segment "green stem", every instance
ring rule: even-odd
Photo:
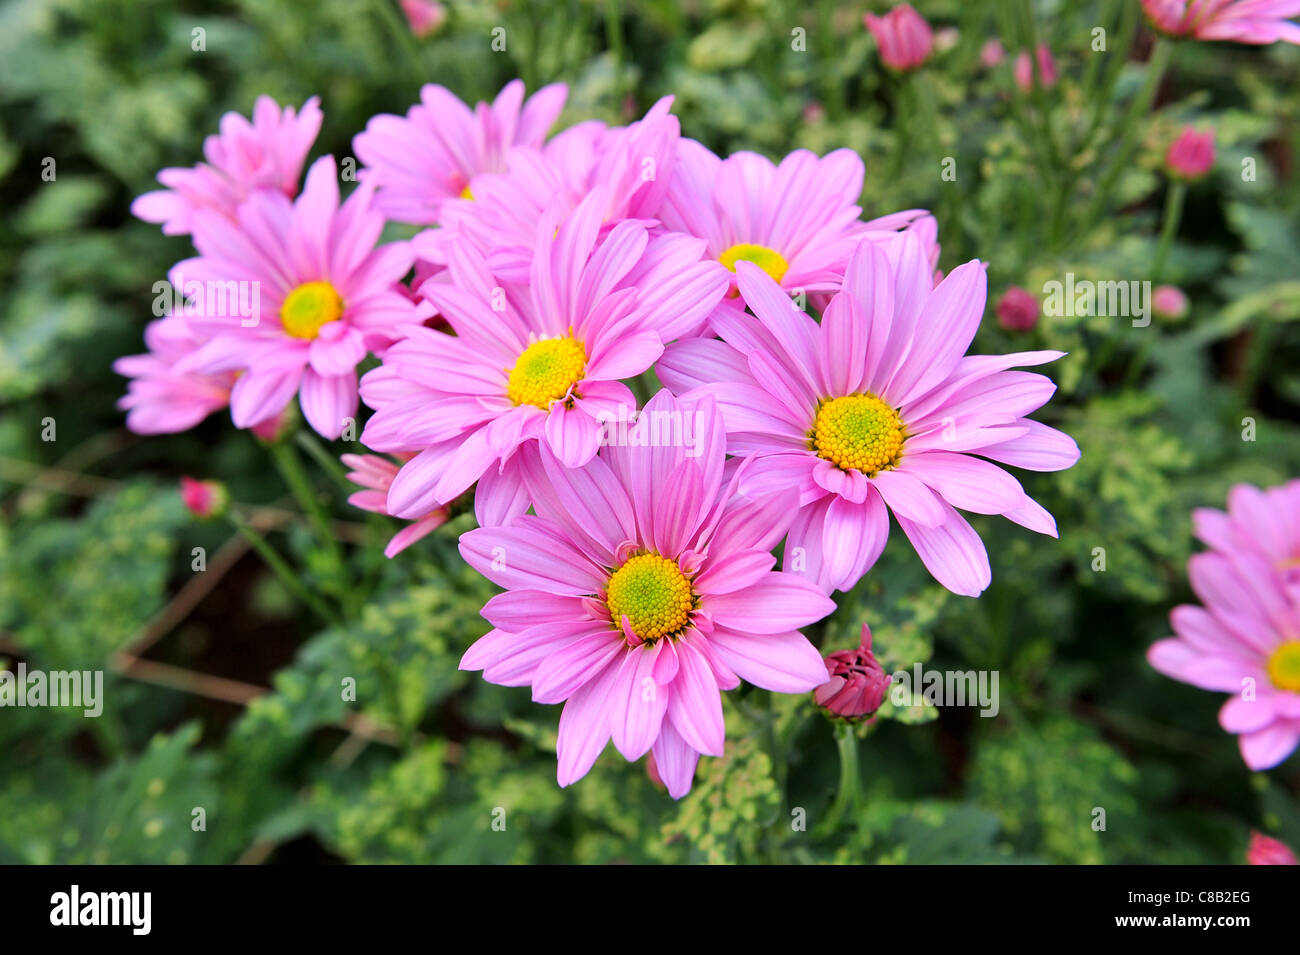
[[[1162,280],[1166,260],[1181,219],[1187,188],[1185,182],[1175,181],[1170,186],[1167,193],[1162,225],[1151,270],[1151,279],[1153,283]]]
[[[320,597],[305,587],[282,556],[241,518],[232,509],[228,515],[229,520],[277,576],[285,587],[306,606],[315,613],[328,625],[340,624],[338,617],[324,602]]]
[[[332,583],[335,594],[346,604],[350,603],[353,591],[349,584],[346,564],[342,548],[334,534],[329,517],[319,500],[301,460],[291,444],[281,441],[270,445],[271,454],[279,471],[307,516],[321,545],[329,556],[333,579]]]
[[[838,791],[825,819],[816,831],[818,836],[828,835],[836,830],[846,813],[851,817],[856,815],[859,800],[860,780],[858,758],[858,741],[854,724],[846,721],[836,723],[835,731],[841,770]]]
[[[1172,43],[1166,37],[1157,37],[1146,67],[1146,74],[1143,86],[1119,121],[1118,128],[1121,132],[1120,145],[1111,164],[1103,174],[1092,200],[1080,221],[1086,235],[1102,212],[1118,179],[1128,167],[1139,140],[1139,120],[1150,111],[1160,80],[1168,66],[1172,52]]]
[[[295,442],[333,478],[338,482],[341,488],[350,493],[357,489],[347,478],[347,469],[338,458],[329,453],[311,432],[305,431],[299,431],[295,436]]]
[[[420,82],[424,82],[425,78],[420,62],[420,52],[409,26],[395,8],[391,0],[376,0],[375,4],[380,18],[384,23],[386,28],[402,51],[410,66],[413,76]]]

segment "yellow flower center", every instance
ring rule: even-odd
[[[893,468],[898,463],[906,436],[902,419],[896,411],[878,397],[869,393],[844,396],[824,401],[819,405],[813,426],[809,433],[810,447],[818,456],[845,470],[856,469],[871,477],[881,470]]]
[[[461,199],[473,200],[474,198],[470,186],[467,184],[461,191],[459,195]]]
[[[662,637],[677,635],[688,626],[690,612],[694,609],[695,599],[690,583],[674,560],[650,552],[632,556],[610,576],[607,586],[606,603],[615,626],[621,626],[622,616],[626,615],[632,632],[644,641],[652,642]]]
[[[344,303],[332,285],[325,281],[311,281],[298,286],[291,291],[285,299],[280,311],[283,328],[291,336],[308,340],[316,338],[321,327],[328,323],[339,319],[344,309]]]
[[[719,256],[719,261],[732,272],[736,272],[736,263],[741,260],[748,261],[760,267],[775,281],[779,283],[787,272],[789,265],[785,258],[777,251],[761,245],[742,243],[730,247]]]
[[[1269,657],[1267,663],[1267,670],[1270,680],[1277,688],[1293,692],[1300,692],[1300,640],[1291,640],[1278,646]]]
[[[507,396],[516,406],[529,404],[548,411],[551,402],[566,398],[574,386],[584,377],[587,358],[583,345],[571,336],[537,341],[527,347],[509,373]]]

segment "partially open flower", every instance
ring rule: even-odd
[[[817,704],[833,715],[853,719],[865,717],[874,713],[881,705],[890,679],[872,653],[872,636],[868,626],[864,624],[859,648],[834,652],[824,657],[829,681],[814,690],[814,698]]]
[[[183,475],[180,479],[181,498],[186,508],[196,517],[202,520],[214,520],[224,515],[229,505],[229,494],[224,485],[219,482],[210,480],[198,480]]]
[[[873,35],[879,48],[881,59],[889,67],[895,70],[904,71],[919,67],[929,56],[934,44],[932,32],[928,23],[910,4],[904,3],[892,9],[882,17],[867,13],[864,17],[864,22]]]

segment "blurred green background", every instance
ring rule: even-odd
[[[0,24],[0,659],[48,669],[106,668],[106,710],[98,720],[61,710],[0,709],[0,862],[857,861],[1241,862],[1251,827],[1300,845],[1300,758],[1252,775],[1215,719],[1222,698],[1157,676],[1142,655],[1168,628],[1168,609],[1191,598],[1185,574],[1193,506],[1221,506],[1232,482],[1277,483],[1300,472],[1300,176],[1300,49],[1180,43],[1151,115],[1125,121],[1150,40],[1136,2],[916,2],[940,34],[939,48],[919,74],[899,78],[883,70],[861,16],[882,2],[451,2],[436,33],[413,37],[395,0],[3,0]],[[555,709],[455,669],[461,652],[486,628],[477,613],[492,588],[460,563],[453,544],[467,517],[390,562],[379,554],[387,529],[343,504],[345,493],[314,472],[349,537],[349,563],[366,608],[344,627],[322,631],[224,526],[193,523],[175,495],[179,474],[221,478],[310,577],[323,559],[299,523],[276,523],[288,500],[255,440],[219,413],[187,435],[141,439],[124,431],[112,359],[139,351],[156,281],[191,247],[126,213],[161,166],[194,164],[223,111],[248,112],[261,92],[291,105],[320,94],[326,122],[312,155],[344,156],[371,114],[407,110],[423,82],[438,81],[472,103],[514,77],[571,84],[563,125],[589,117],[624,123],[670,92],[684,132],[719,151],[856,148],[867,161],[866,214],[925,206],[938,216],[943,269],[975,256],[990,262],[990,307],[975,352],[1060,348],[1070,356],[1047,369],[1061,389],[1042,417],[1078,438],[1083,460],[1065,474],[1021,474],[1027,489],[1058,517],[1060,542],[993,519],[975,518],[993,560],[994,584],[979,601],[953,597],[932,583],[901,537],[815,638],[825,651],[853,645],[865,619],[886,666],[1000,670],[1001,713],[983,720],[971,709],[887,709],[862,735],[864,813],[833,833],[816,832],[840,773],[830,726],[807,698],[728,693],[728,756],[703,760],[691,795],[678,804],[610,749],[585,780],[565,791],[554,785]],[[991,305],[1011,283],[1034,290],[1072,270],[1078,278],[1141,279],[1153,255],[1166,186],[1159,167],[1165,144],[1189,121],[1215,126],[1217,170],[1193,189],[1166,273],[1193,301],[1187,318],[1134,329],[1126,319],[1046,318],[1029,334],[999,329]],[[982,66],[979,49],[997,35],[1008,51],[1049,42],[1061,82],[1030,97],[1016,92],[1008,63]],[[1135,144],[1109,196],[1096,188],[1124,135]],[[339,698],[342,678],[356,680],[357,703]],[[1107,30],[1107,53],[1090,48],[1096,26]],[[506,28],[506,52],[490,48],[495,27]],[[943,158],[956,159],[956,181],[940,178]],[[193,572],[194,547],[204,547],[208,570]],[[1243,158],[1256,160],[1257,179],[1241,179]],[[1106,809],[1106,831],[1092,829],[1095,807]],[[144,644],[141,661],[114,655]]]

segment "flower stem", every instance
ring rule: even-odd
[[[321,545],[329,556],[338,596],[342,597],[348,594],[346,566],[342,549],[332,530],[329,518],[316,495],[309,477],[292,445],[284,441],[270,444],[270,451],[278,469],[310,521]]]
[[[347,478],[347,470],[339,460],[328,452],[312,433],[305,431],[298,431],[295,437],[295,442],[333,478],[337,480],[343,490],[350,492],[356,489]]]
[[[1121,136],[1120,144],[1113,161],[1103,175],[1093,198],[1080,222],[1085,232],[1092,227],[1101,212],[1120,176],[1129,166],[1133,152],[1139,141],[1138,130],[1140,118],[1149,112],[1154,101],[1160,80],[1168,66],[1172,52],[1172,42],[1163,36],[1156,39],[1146,66],[1146,73],[1143,86],[1119,121]]]
[[[840,774],[839,789],[826,817],[817,829],[817,836],[824,836],[834,832],[847,813],[850,817],[856,815],[860,791],[860,781],[858,755],[858,742],[855,725],[846,721],[841,721],[834,727],[840,762]]]
[[[1163,222],[1151,268],[1151,280],[1156,283],[1163,278],[1163,271],[1173,238],[1177,232],[1187,191],[1186,183],[1179,181],[1173,181],[1168,189],[1163,216]]]
[[[317,615],[328,625],[340,624],[338,617],[324,602],[320,597],[305,587],[285,560],[267,541],[250,526],[232,509],[228,515],[228,519],[278,577],[286,589]]]

